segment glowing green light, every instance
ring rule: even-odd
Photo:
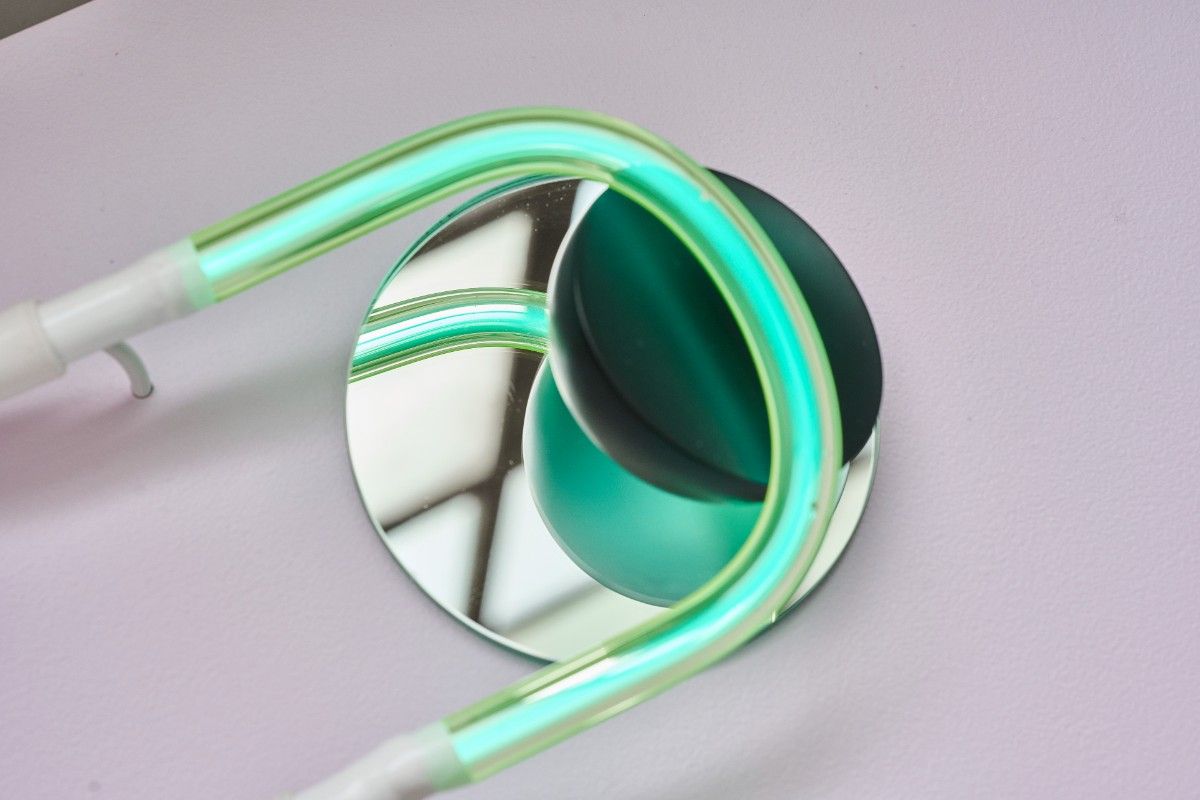
[[[223,299],[418,208],[466,188],[502,178],[533,174],[576,176],[604,182],[641,204],[677,234],[712,276],[744,334],[764,387],[771,433],[772,466],[762,514],[747,542],[728,566],[702,589],[656,618],[579,657],[549,667],[445,720],[469,779],[483,777],[661,691],[719,659],[756,634],[785,606],[812,562],[833,506],[841,446],[838,407],[826,357],[808,309],[775,249],[755,221],[720,181],[671,146],[635,127],[594,114],[550,109],[523,109],[472,117],[405,139],[196,234],[193,239],[216,298]],[[517,334],[535,318],[495,308],[487,312],[442,318],[442,323],[381,331],[362,354],[364,365],[377,355],[383,364],[396,342],[436,349],[441,333],[473,325],[481,332],[489,319]]]

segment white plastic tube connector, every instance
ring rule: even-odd
[[[60,376],[65,372],[66,364],[55,348],[44,330],[35,301],[29,300],[13,306],[0,312],[0,399],[12,396]]]
[[[441,790],[464,784],[467,780],[462,765],[455,752],[449,733],[440,722],[409,735],[389,740],[367,755],[331,777],[294,796],[291,800],[421,800]]]
[[[62,375],[70,361],[119,345],[126,338],[209,305],[215,301],[208,281],[201,271],[196,249],[188,239],[154,252],[126,268],[44,303],[26,301],[0,313],[0,399],[7,398]]]

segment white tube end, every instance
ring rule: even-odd
[[[294,796],[294,800],[420,800],[440,790],[463,784],[467,779],[461,763],[455,753],[450,735],[442,723],[436,723],[410,735],[391,739],[358,761],[324,781]]]
[[[108,350],[130,374],[135,397],[149,394],[149,382],[139,358],[122,342],[131,336],[216,302],[211,289],[200,267],[198,253],[189,238],[150,254],[128,267],[44,303],[26,302],[0,313],[0,400],[62,375],[67,363],[100,350]]]
[[[184,240],[148,255],[132,265],[41,304],[39,310],[46,334],[57,352],[68,362],[114,345],[151,328],[186,315],[213,302],[212,294],[199,268],[198,254],[190,240]]]
[[[0,399],[5,399],[60,376],[65,372],[66,365],[55,349],[45,331],[35,301],[26,301],[0,312]]]

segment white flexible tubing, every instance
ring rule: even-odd
[[[300,793],[293,796],[291,800],[421,800],[442,789],[460,785],[465,782],[464,769],[454,750],[451,736],[440,721],[410,735],[389,740],[340,772]]]
[[[9,307],[0,313],[0,399],[12,396],[57,377],[65,372],[66,364],[54,347],[42,326],[36,303],[31,300]]]
[[[116,344],[131,336],[214,303],[208,281],[200,270],[198,256],[190,240],[185,239],[148,255],[128,267],[39,305],[39,315],[48,337],[63,360],[68,362]]]
[[[26,301],[0,313],[0,400],[62,375],[68,363],[89,354],[118,345],[128,337],[186,315],[215,302],[209,282],[200,269],[198,257],[192,242],[186,239],[148,255],[132,265],[44,303]]]
[[[138,399],[145,399],[152,394],[154,387],[143,362],[136,352],[127,343],[121,342],[104,349],[106,353],[116,361],[123,369],[130,381],[131,394]]]

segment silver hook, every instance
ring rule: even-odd
[[[104,352],[111,356],[122,367],[129,379],[132,394],[135,398],[142,399],[149,397],[152,393],[154,388],[143,361],[130,345],[124,342],[120,342],[104,349]]]

